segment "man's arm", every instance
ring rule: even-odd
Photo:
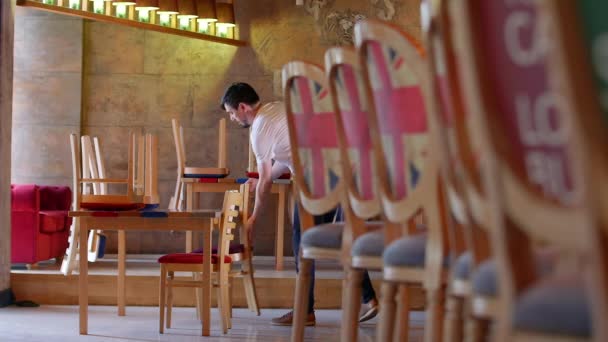
[[[273,180],[278,178],[283,174],[289,170],[289,168],[283,164],[275,162],[273,165],[271,161],[258,163],[259,178],[255,190],[256,194],[254,210],[250,217],[251,223],[255,222],[265,207],[268,200],[268,195],[270,192]]]

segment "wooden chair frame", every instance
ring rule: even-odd
[[[327,81],[323,68],[315,64],[299,61],[292,61],[284,65],[282,72],[283,87],[287,114],[287,121],[290,134],[290,144],[292,148],[292,156],[295,170],[304,170],[298,151],[298,142],[296,136],[296,129],[293,116],[291,89],[295,78],[300,77],[312,80],[327,88]],[[306,312],[307,296],[309,288],[309,282],[313,259],[326,259],[341,260],[342,252],[324,248],[301,248],[300,269],[297,279],[292,336],[292,341],[302,341],[304,337],[304,327]],[[294,194],[298,200],[298,204],[301,209],[299,213],[302,235],[308,229],[314,226],[313,215],[322,215],[342,204],[344,180],[340,174],[338,182],[330,192],[319,198],[315,198],[310,192],[302,174],[297,171],[294,180]]]
[[[546,34],[549,42],[548,65],[550,70],[549,79],[551,88],[562,100],[567,113],[572,113],[577,128],[582,132],[578,134],[585,149],[585,177],[589,191],[589,206],[593,212],[596,229],[589,245],[592,255],[591,262],[597,265],[591,273],[589,290],[593,317],[593,337],[595,341],[608,340],[608,328],[604,322],[608,314],[608,257],[606,253],[608,244],[608,191],[605,182],[601,182],[608,174],[608,140],[606,134],[606,123],[601,121],[602,111],[596,82],[593,78],[594,73],[590,48],[584,41],[583,25],[580,11],[575,2],[565,1],[539,1],[541,19],[548,23]]]
[[[500,287],[500,301],[496,307],[499,312],[497,335],[498,340],[522,340],[539,341],[540,335],[515,334],[512,330],[512,314],[514,301],[521,292],[538,278],[533,264],[532,246],[534,242],[541,241],[560,246],[565,249],[578,253],[585,250],[590,237],[585,233],[577,235],[569,234],[574,226],[584,227],[580,230],[589,232],[588,225],[588,214],[580,201],[576,207],[566,207],[544,197],[537,192],[529,188],[511,168],[501,151],[505,151],[504,147],[507,142],[502,129],[494,119],[497,106],[488,77],[489,68],[488,63],[482,56],[482,48],[478,40],[480,28],[476,26],[480,14],[476,5],[480,1],[460,0],[453,3],[454,17],[459,19],[456,32],[461,48],[464,79],[463,84],[472,119],[472,131],[482,142],[479,147],[484,160],[482,180],[491,209],[485,219],[490,228],[493,250],[496,256]],[[573,179],[581,180],[580,162],[581,150],[577,143],[576,129],[572,129],[569,145]],[[564,116],[566,124],[572,127],[573,123]],[[544,336],[551,339],[557,336]],[[472,208],[474,218],[476,210]]]
[[[376,190],[372,199],[363,199],[356,185],[351,163],[342,108],[340,104],[336,78],[341,68],[351,67],[355,73],[360,75],[360,65],[358,53],[353,48],[341,47],[335,47],[327,50],[325,56],[325,68],[334,108],[338,140],[344,185],[343,203],[349,203],[343,206],[346,224],[342,239],[342,261],[345,273],[343,289],[342,305],[343,311],[341,331],[341,341],[357,341],[358,329],[358,317],[361,300],[361,285],[363,277],[363,272],[367,269],[382,270],[382,257],[354,256],[350,254],[353,242],[359,237],[372,229],[365,221],[376,218],[382,215],[380,199]],[[374,165],[372,160],[371,164],[373,169]]]
[[[217,288],[217,299],[221,317],[221,327],[225,335],[231,327],[231,316],[230,311],[231,307],[230,290],[230,275],[231,263],[224,263],[225,257],[229,256],[229,247],[230,243],[234,238],[233,230],[237,227],[239,216],[242,210],[243,198],[242,194],[238,191],[226,191],[223,206],[223,212],[219,226],[218,263],[213,265],[213,270],[216,277],[216,282],[212,285]],[[189,280],[175,280],[174,275],[175,272],[185,272],[202,273],[202,264],[161,263],[160,265],[159,310],[159,332],[164,334],[165,322],[167,328],[171,328],[172,292],[172,287],[187,287],[200,288],[202,285],[196,276]],[[204,253],[204,257],[212,257],[210,252]],[[166,322],[165,319],[165,309],[166,311]]]
[[[376,158],[376,164],[380,174],[387,174],[387,168],[380,136],[375,105],[367,62],[367,45],[368,41],[399,42],[398,52],[403,54],[405,63],[410,66],[419,82],[427,112],[427,120],[429,140],[423,174],[415,187],[404,199],[398,200],[393,197],[387,178],[381,177],[377,178],[383,209],[389,224],[384,228],[387,242],[393,242],[400,234],[398,227],[408,223],[422,210],[427,218],[428,230],[425,264],[424,268],[388,267],[384,265],[383,276],[381,313],[378,340],[391,340],[394,321],[394,304],[392,300],[397,284],[400,284],[399,319],[397,338],[401,340],[407,339],[409,321],[409,311],[407,285],[413,283],[422,283],[427,292],[427,321],[425,329],[425,341],[440,340],[442,325],[443,297],[445,282],[445,272],[443,264],[447,248],[447,230],[444,214],[445,206],[439,168],[441,158],[438,126],[431,112],[430,84],[424,54],[416,42],[397,27],[374,20],[359,21],[355,27],[355,41],[361,60],[368,98],[371,135]]]

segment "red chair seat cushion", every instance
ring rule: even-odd
[[[229,254],[231,254],[244,253],[245,249],[245,245],[243,244],[238,244],[234,243],[229,245]],[[217,246],[213,246],[212,250],[212,254],[218,254]],[[194,250],[193,253],[203,253],[203,250],[204,249],[201,248]]]
[[[61,210],[50,210],[46,211],[39,211],[40,228],[40,232],[50,234],[63,231],[70,225],[66,223],[67,215],[67,211]],[[72,222],[69,219],[68,222]]]
[[[246,172],[247,177],[250,178],[259,178],[259,173],[257,172]],[[291,173],[288,172],[281,175],[278,179],[291,179]]]
[[[158,260],[159,263],[168,263],[191,264],[203,264],[203,254],[199,253],[171,253],[173,254],[168,254],[160,257]],[[214,254],[213,253],[211,261],[212,264],[217,264],[219,260],[219,256]],[[225,256],[224,263],[231,263],[232,259],[228,256]]]

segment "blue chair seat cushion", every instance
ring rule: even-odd
[[[301,237],[301,244],[302,248],[316,248],[337,249],[341,249],[342,235],[344,227],[344,222],[338,222],[336,223],[328,223],[312,227],[304,232]]]
[[[498,292],[497,283],[497,272],[495,260],[488,260],[479,265],[472,276],[472,285],[474,293],[485,296],[492,297],[496,296]],[[541,276],[550,274],[553,270],[554,263],[556,258],[556,255],[552,249],[543,249],[535,252],[535,256],[536,270]]]
[[[454,278],[462,280],[468,280],[470,276],[472,263],[472,256],[471,252],[465,252],[460,255],[456,260],[453,267],[453,272]]]
[[[425,233],[404,237],[392,242],[390,245],[385,248],[383,255],[383,261],[385,266],[394,267],[423,267],[425,262],[425,254],[427,238],[427,235]]]
[[[516,301],[513,316],[514,327],[519,330],[577,337],[591,337],[591,317],[588,299],[584,290],[584,285],[580,276],[569,275],[544,279],[523,292]]]
[[[358,256],[381,257],[384,250],[384,246],[385,242],[384,237],[384,232],[381,228],[373,231],[363,234],[356,239],[353,244],[351,250],[351,256]],[[366,226],[378,226],[378,229],[384,225],[380,222],[369,222]]]

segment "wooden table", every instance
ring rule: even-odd
[[[291,183],[276,182],[272,184],[271,193],[278,194],[277,221],[277,227],[275,237],[275,270],[283,270],[284,260],[283,251],[284,253],[284,235],[285,227],[284,223],[288,197],[287,195],[291,186]],[[194,193],[222,193],[231,190],[240,190],[243,184],[232,182],[225,182],[209,183],[199,182],[199,178],[183,178],[182,181],[186,188],[186,211],[191,211],[194,207]],[[193,240],[191,231],[186,233],[186,252],[192,251],[193,245]],[[248,212],[245,209],[244,220],[246,220]],[[246,208],[248,201],[244,200]]]
[[[125,298],[126,292],[125,279],[125,254],[124,235],[127,230],[156,230],[164,231],[175,230],[190,231],[194,230],[203,232],[203,248],[210,252],[212,248],[211,238],[212,220],[221,217],[221,210],[217,210],[202,210],[193,212],[177,211],[90,211],[82,210],[69,212],[69,216],[73,217],[78,221],[80,233],[79,246],[87,246],[88,231],[92,229],[101,230],[116,230],[119,234],[119,241],[118,262],[118,316],[125,316]],[[80,334],[88,334],[88,271],[87,248],[79,248],[79,320]],[[202,324],[202,336],[209,336],[210,332],[211,292],[211,258],[203,258],[202,291],[200,306],[202,310],[201,320]]]

